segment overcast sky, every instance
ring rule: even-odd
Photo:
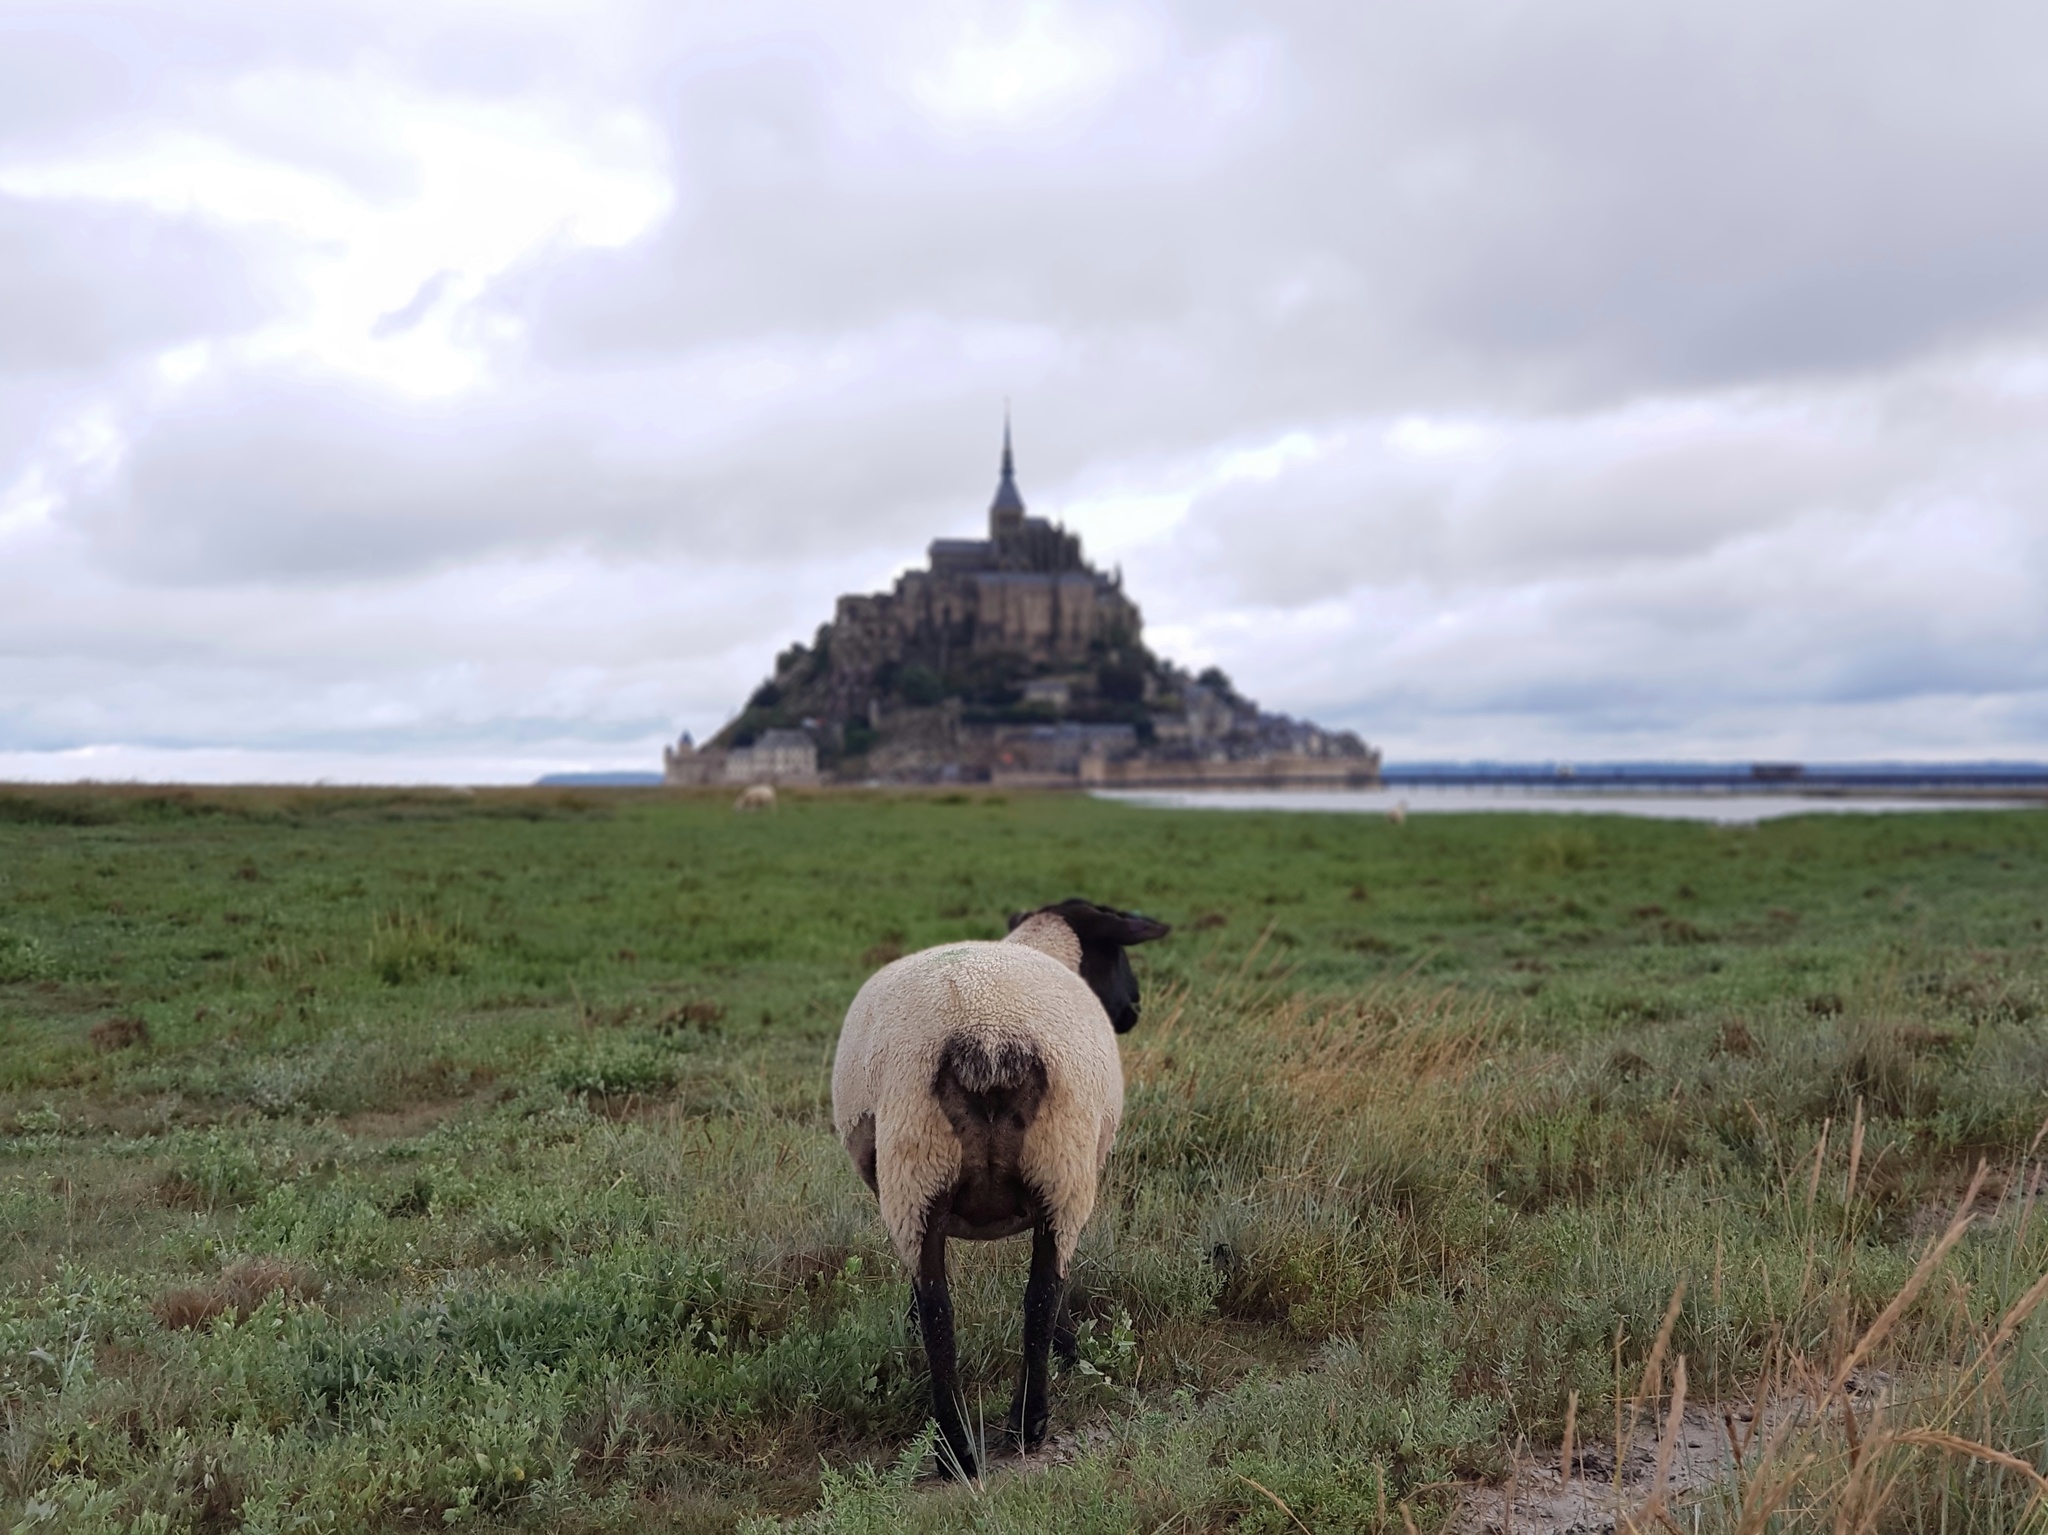
[[[881,590],[933,537],[982,527],[1009,397],[1025,498],[1123,569],[1157,651],[1224,668],[1258,699],[1415,757],[2048,758],[2048,7],[2012,4],[1462,0],[1237,5],[474,2],[0,4],[0,776],[525,780],[546,769],[653,767],[663,738],[715,729],[841,591]]]

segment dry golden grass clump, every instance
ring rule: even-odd
[[[148,1044],[150,1037],[147,1021],[136,1017],[118,1016],[105,1019],[88,1030],[88,1038],[95,1052],[103,1054]]]
[[[218,1279],[209,1285],[181,1288],[167,1292],[151,1304],[152,1315],[166,1329],[187,1329],[207,1326],[222,1315],[232,1315],[237,1322],[245,1321],[272,1295],[292,1305],[319,1301],[325,1288],[308,1267],[273,1255],[240,1257],[225,1267]]]

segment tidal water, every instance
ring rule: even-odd
[[[1922,796],[1826,796],[1779,792],[1678,793],[1622,790],[1580,790],[1492,786],[1444,788],[1403,786],[1396,788],[1345,790],[1094,790],[1098,798],[1161,809],[1336,812],[1385,815],[1399,805],[1409,814],[1497,812],[1606,815],[1742,824],[1782,817],[1815,814],[1867,814],[1974,809],[2044,809],[2042,800]]]

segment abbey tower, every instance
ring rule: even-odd
[[[840,597],[828,640],[834,671],[863,671],[890,663],[923,665],[943,677],[963,663],[1014,655],[1035,668],[1081,665],[1119,647],[1140,645],[1141,617],[1116,578],[1099,573],[1084,560],[1079,538],[1046,519],[1028,516],[1016,479],[1009,428],[1006,421],[999,480],[989,511],[986,539],[936,539],[928,546],[928,568],[904,573],[889,594]]]

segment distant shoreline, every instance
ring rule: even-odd
[[[1858,763],[1838,764],[1662,762],[1559,763],[1424,763],[1383,765],[1378,778],[1383,791],[1485,790],[1566,796],[1647,794],[1787,796],[1810,799],[1844,798],[2048,800],[2048,763]],[[537,779],[539,788],[655,787],[664,781],[658,772],[611,771],[557,772]],[[1364,786],[1348,791],[1339,785],[1202,785],[1161,782],[1110,786],[1131,792],[1374,792]],[[1068,785],[1048,783],[1031,786],[1055,788]],[[1070,787],[1092,787],[1077,780]]]
[[[1500,782],[1481,784],[1420,784],[1392,783],[1375,789],[1321,790],[1095,790],[1096,797],[1154,809],[1256,811],[1382,815],[1477,814],[1493,813],[1606,815],[1738,824],[1805,814],[1921,813],[1945,810],[2022,810],[2048,808],[2048,788],[2032,790],[1915,789],[1829,790],[1818,792],[1790,785],[1740,789],[1711,786],[1676,790],[1644,784],[1561,785]]]
[[[1755,763],[1631,762],[1582,764],[1478,763],[1395,764],[1382,767],[1381,780],[1386,787],[1405,789],[1492,788],[1564,793],[1650,792],[1772,794],[1818,797],[1842,795],[2048,797],[2048,764],[1999,762],[1951,763]]]

